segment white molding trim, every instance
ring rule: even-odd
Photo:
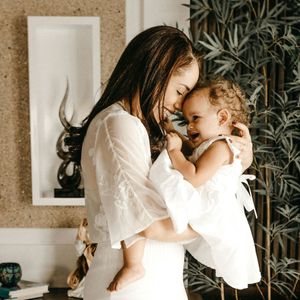
[[[76,237],[77,228],[24,228],[0,228],[0,245],[40,245],[73,245]]]
[[[137,34],[143,30],[143,14],[144,0],[126,0],[125,7],[126,28],[126,46],[132,38]]]
[[[190,4],[190,0],[126,0],[125,8],[126,16],[126,44],[128,44],[131,39],[140,32],[148,28],[153,26],[166,24],[169,25],[174,26],[178,23],[179,28],[184,30],[185,33],[188,33],[190,12],[188,8],[181,4]]]

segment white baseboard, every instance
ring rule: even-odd
[[[74,245],[77,229],[75,228],[58,229],[40,228],[0,228],[0,262],[18,262],[21,266],[23,274],[21,278],[34,281],[47,282],[52,287],[67,287],[66,281],[68,274],[76,268],[76,261],[77,259]]]

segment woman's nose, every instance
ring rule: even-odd
[[[182,111],[182,106],[183,100],[178,100],[174,105],[175,110],[180,111]]]

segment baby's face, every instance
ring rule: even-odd
[[[183,114],[187,122],[187,133],[189,138],[193,143],[195,147],[199,146],[202,142],[223,133],[221,129],[218,114],[219,109],[217,106],[213,106],[209,101],[208,96],[208,89],[206,88],[195,93],[191,96],[186,99],[183,104]]]

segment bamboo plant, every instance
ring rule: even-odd
[[[191,0],[189,7],[191,11],[191,36],[196,46],[203,54],[203,78],[209,78],[221,75],[233,80],[241,86],[248,96],[252,119],[250,128],[254,150],[254,161],[249,171],[258,177],[252,188],[259,217],[256,221],[251,214],[249,220],[255,240],[262,274],[262,281],[256,286],[262,299],[271,300],[274,293],[278,293],[289,299],[296,297],[295,291],[300,277],[300,250],[299,245],[300,211],[300,154],[299,150],[300,128],[300,24],[300,2],[296,0],[287,1],[255,0]],[[189,288],[195,291],[207,291],[213,289],[220,289],[221,299],[225,299],[224,286],[221,280],[215,277],[212,272],[188,256],[188,267],[185,273]],[[238,292],[234,291],[237,300]]]

